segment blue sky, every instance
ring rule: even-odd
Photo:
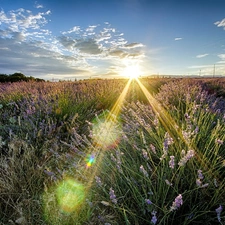
[[[217,75],[225,75],[225,0],[219,0],[190,0],[186,1],[178,0],[81,0],[40,0],[36,1],[30,0],[0,0],[0,73],[11,74],[15,72],[21,72],[26,75],[47,79],[79,79],[99,77],[110,78],[123,76],[127,68],[138,68],[140,75],[145,76],[154,74],[185,75],[199,74],[204,75],[212,75],[215,66]]]

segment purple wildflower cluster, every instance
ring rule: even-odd
[[[172,211],[176,210],[181,207],[182,204],[183,206],[183,201],[182,196],[180,193],[175,199],[175,200],[172,205],[170,209],[170,211]]]
[[[161,160],[163,160],[168,154],[168,149],[170,144],[171,146],[174,142],[172,138],[170,136],[168,132],[166,132],[165,135],[163,145],[163,154],[160,159]]]
[[[169,167],[172,169],[174,169],[175,165],[175,160],[174,159],[175,157],[174,156],[170,156]]]
[[[223,209],[223,207],[221,205],[215,210],[217,214],[217,218],[220,223],[221,221],[221,213]]]
[[[156,211],[152,211],[151,215],[152,214],[151,222],[155,225],[157,222],[157,217],[156,216],[157,212]]]
[[[198,178],[197,176],[196,182],[197,186],[203,188],[207,187],[209,184],[208,183],[202,184],[202,182],[204,178],[203,173],[202,175],[202,170],[199,169],[197,172],[198,174]]]
[[[179,166],[184,166],[190,159],[194,157],[195,153],[195,151],[193,150],[188,150],[186,154],[185,155],[185,151],[183,149],[181,154],[183,155],[183,156],[178,163]]]
[[[111,198],[112,203],[117,204],[117,201],[116,196],[113,189],[112,188],[111,186],[109,194],[110,196],[110,200]]]
[[[140,166],[140,171],[145,175],[143,176],[148,177],[148,173],[145,169],[143,165]]]

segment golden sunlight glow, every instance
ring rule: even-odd
[[[135,65],[130,65],[126,66],[126,67],[122,72],[122,76],[127,77],[131,79],[135,79],[139,77],[141,73],[141,70],[139,65],[137,64],[133,64]]]

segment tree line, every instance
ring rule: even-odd
[[[15,73],[10,75],[4,74],[0,74],[0,81],[1,83],[8,82],[14,82],[27,81],[25,82],[32,81],[42,82],[46,81],[44,79],[36,78],[35,78],[31,76],[28,77],[21,73]]]

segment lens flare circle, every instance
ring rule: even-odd
[[[72,178],[64,178],[64,179],[54,186],[49,188],[45,190],[45,192],[43,196],[44,215],[47,221],[48,221],[52,224],[54,224],[58,221],[63,221],[68,215],[69,214],[75,213],[75,214],[79,213],[80,208],[84,201],[85,197],[85,189],[83,184],[77,181]]]
[[[72,179],[68,178],[60,183],[56,189],[56,195],[58,203],[60,208],[63,212],[70,213],[76,210],[77,207],[83,202],[85,197],[85,193],[84,186],[80,183]]]
[[[93,136],[93,140],[96,145],[105,149],[109,149],[112,148],[118,144],[119,142],[122,131],[121,126],[115,115],[114,115],[111,113],[104,112],[103,114],[97,117],[93,123],[93,127],[92,132]]]

